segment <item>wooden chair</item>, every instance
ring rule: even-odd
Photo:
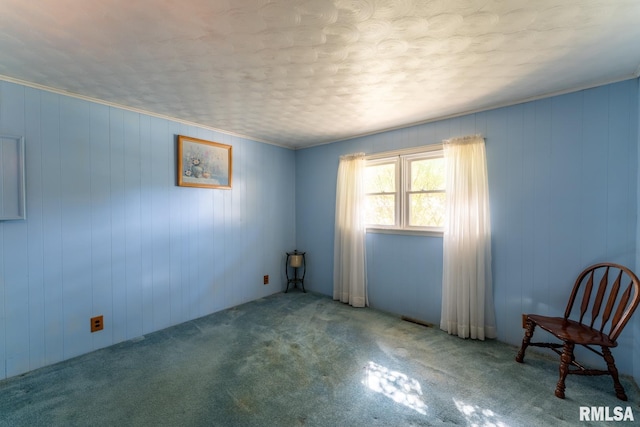
[[[640,302],[640,283],[637,276],[629,269],[621,265],[610,263],[601,263],[586,268],[576,280],[563,317],[550,317],[532,314],[526,315],[526,329],[521,347],[516,357],[517,362],[522,364],[527,346],[534,346],[550,348],[560,355],[559,379],[554,394],[560,398],[565,398],[565,380],[568,374],[591,375],[612,375],[616,396],[620,399],[626,401],[627,397],[618,377],[618,372],[610,349],[617,346],[616,340]],[[576,344],[581,345],[604,358],[608,370],[587,369],[575,360],[573,351]],[[530,342],[537,325],[564,343],[534,343]],[[573,310],[575,300],[581,295],[580,306]],[[602,351],[598,351],[590,346],[599,346]],[[594,283],[599,281],[594,295]]]

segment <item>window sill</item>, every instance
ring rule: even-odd
[[[366,227],[366,233],[385,234],[408,235],[419,236],[438,237],[442,238],[444,233],[443,231],[439,230],[423,230],[401,229],[382,228]]]

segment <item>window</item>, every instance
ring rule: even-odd
[[[398,195],[399,183],[398,174],[399,170],[398,163],[398,158],[392,159],[384,159],[380,161],[367,162],[365,170],[365,191],[366,195],[365,212],[365,224],[384,226],[395,226],[398,222],[398,216],[399,210],[397,207],[399,200]]]
[[[406,203],[407,225],[411,227],[431,227],[442,228],[444,224],[445,198],[445,171],[444,158],[440,156],[422,156],[405,159],[405,168],[407,176],[406,183]]]
[[[365,190],[366,194],[365,213],[365,220],[368,229],[379,230],[441,232],[444,225],[445,205],[445,176],[443,152],[440,146],[433,146],[417,152],[413,151],[372,156],[368,159],[365,171]]]

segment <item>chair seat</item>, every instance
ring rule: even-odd
[[[608,347],[613,347],[618,346],[616,342],[612,340],[606,335],[595,329],[572,320],[559,317],[551,317],[531,314],[527,316],[540,327],[563,341],[568,341],[582,345],[596,345]]]
[[[515,358],[516,362],[523,363],[526,349],[530,345],[551,349],[560,355],[559,377],[555,391],[556,397],[565,399],[565,380],[569,374],[592,375],[609,374],[613,379],[616,396],[621,400],[626,401],[627,397],[620,381],[611,348],[617,346],[617,338],[640,303],[640,279],[627,267],[614,263],[599,263],[590,266],[583,270],[576,279],[566,307],[564,317],[551,317],[533,314],[525,315],[527,320],[522,344]],[[603,357],[608,370],[590,369],[576,361],[574,350],[576,344],[582,346]],[[537,326],[553,335],[564,343],[536,342],[531,341]],[[578,318],[585,321],[587,325],[569,318]],[[600,346],[600,352],[595,346]]]

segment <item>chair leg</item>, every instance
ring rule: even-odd
[[[515,360],[519,363],[523,363],[525,352],[529,344],[534,332],[536,325],[534,322],[528,319],[527,322],[527,328],[526,328],[521,347],[517,355]]]
[[[569,372],[569,367],[571,364],[574,357],[573,355],[573,351],[575,344],[571,342],[564,342],[560,365],[559,370],[559,380],[556,387],[555,392],[556,397],[563,399],[565,398],[565,380]]]
[[[604,358],[607,364],[609,374],[613,377],[614,387],[616,394],[617,398],[624,401],[628,400],[626,395],[624,389],[619,380],[618,371],[616,367],[613,355],[608,347],[602,347],[603,353]]]

